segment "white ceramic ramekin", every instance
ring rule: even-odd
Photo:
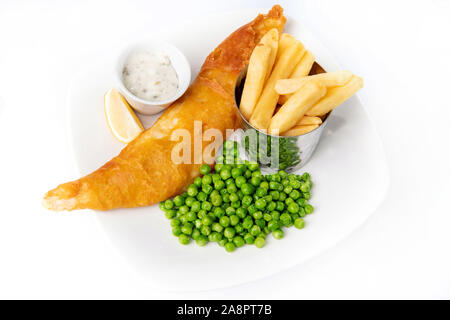
[[[173,102],[183,95],[190,83],[191,79],[191,69],[188,61],[184,54],[176,47],[168,43],[161,40],[150,40],[126,47],[119,56],[117,61],[115,74],[116,74],[119,90],[134,109],[140,113],[147,115],[159,113],[169,106]],[[137,97],[126,88],[123,82],[123,77],[122,75],[124,64],[131,53],[138,51],[161,51],[167,54],[177,74],[179,83],[178,90],[176,94],[168,100],[154,101],[150,101]]]

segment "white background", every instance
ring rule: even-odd
[[[332,52],[341,65],[364,77],[365,86],[360,95],[381,137],[389,166],[391,183],[387,198],[367,222],[347,239],[313,260],[263,280],[217,291],[181,293],[159,291],[142,282],[105,236],[94,215],[88,212],[56,213],[47,211],[40,206],[42,196],[47,190],[64,181],[78,178],[69,143],[66,116],[66,96],[71,77],[80,65],[103,47],[121,42],[126,34],[146,23],[170,24],[172,20],[191,18],[213,12],[255,7],[270,7],[274,2],[265,0],[191,1],[1,1],[0,5],[0,134],[2,145],[0,156],[0,298],[173,298],[177,299],[226,298],[450,298],[450,154],[448,141],[450,137],[449,62],[450,1],[316,1],[279,1],[288,13],[303,22]]]

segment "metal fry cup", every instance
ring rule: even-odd
[[[240,128],[243,130],[237,130],[232,139],[239,142],[241,147],[241,152],[243,151],[247,160],[258,162],[263,171],[270,173],[280,170],[284,170],[288,172],[293,172],[299,169],[306,164],[313,154],[318,144],[327,124],[330,113],[322,117],[322,124],[314,130],[304,135],[288,137],[271,135],[254,127],[244,118],[239,109],[247,68],[245,68],[238,77],[235,88],[235,104],[240,120]],[[315,62],[310,75],[326,72]]]

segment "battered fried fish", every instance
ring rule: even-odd
[[[175,164],[171,159],[172,148],[179,142],[171,140],[172,131],[181,128],[187,129],[194,136],[194,120],[202,121],[203,132],[209,128],[219,129],[225,137],[225,129],[234,129],[238,122],[234,100],[234,86],[236,79],[243,67],[247,64],[253,49],[265,33],[275,27],[281,32],[286,20],[281,7],[276,5],[265,15],[259,15],[251,22],[235,31],[207,57],[196,79],[184,95],[170,106],[153,126],[142,133],[122,150],[120,154],[92,173],[78,180],[62,184],[45,195],[43,205],[48,209],[57,211],[64,210],[86,209],[107,210],[117,208],[126,208],[146,206],[165,200],[182,192],[199,174],[200,164]],[[211,142],[202,142],[204,147]]]

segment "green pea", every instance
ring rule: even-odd
[[[230,224],[233,226],[237,225],[239,222],[239,217],[236,215],[231,215],[230,218]]]
[[[243,224],[242,224],[245,229],[250,229],[253,225],[253,221],[250,216],[248,220],[247,217],[245,220],[244,218]]]
[[[263,214],[262,213],[261,211],[256,211],[258,212],[253,213],[253,217],[255,220],[262,219]]]
[[[228,240],[227,239],[223,239],[218,242],[219,244],[219,246],[224,247],[228,242]]]
[[[306,216],[306,212],[304,207],[300,207],[299,213],[300,217],[302,217]]]
[[[241,188],[244,183],[246,183],[246,181],[245,177],[241,176],[239,176],[235,179],[235,183],[238,188]]]
[[[261,219],[259,219],[255,221],[255,224],[261,228],[262,229],[264,228],[266,224],[265,220]]]
[[[225,250],[228,252],[232,252],[234,251],[236,247],[234,243],[232,242],[227,242],[225,245]]]
[[[275,220],[279,220],[280,216],[280,212],[276,211],[274,211],[270,214],[272,215],[272,219]]]
[[[256,163],[249,163],[247,166],[247,168],[251,171],[255,171],[259,169],[259,165]]]
[[[165,201],[164,204],[165,209],[169,210],[173,208],[174,206],[174,204],[172,200],[169,199]]]
[[[255,240],[255,237],[248,233],[244,235],[244,240],[246,243],[252,245],[250,244],[254,244]]]
[[[272,181],[269,184],[269,188],[272,190],[278,190],[278,189],[280,185],[278,182]]]
[[[229,198],[231,202],[238,201],[239,201],[239,198],[237,194],[235,193],[231,193],[229,196]]]
[[[218,196],[211,197],[211,204],[215,207],[219,207],[222,203],[222,198],[219,194]]]
[[[175,227],[173,227],[172,230],[173,235],[178,237],[179,236],[182,234],[181,227],[177,226]]]
[[[193,222],[194,221],[197,219],[197,216],[195,212],[190,211],[190,212],[187,213],[186,216],[187,221]]]
[[[272,220],[270,221],[269,221],[267,226],[270,231],[275,231],[273,230],[279,229],[280,225],[279,225],[278,221]]]
[[[194,197],[188,196],[185,200],[185,204],[189,207],[193,206],[191,205],[197,200]]]
[[[283,186],[284,187],[288,186],[289,184],[289,180],[287,179],[283,179],[281,182],[281,183]]]
[[[307,200],[303,198],[300,198],[296,200],[296,202],[299,206],[303,207],[307,205]]]
[[[278,175],[283,179],[287,177],[288,177],[288,175],[286,171],[282,170],[280,170],[279,172],[278,170]]]
[[[191,197],[195,197],[198,193],[198,189],[196,185],[192,184],[188,187],[187,192],[187,194]]]
[[[281,178],[279,174],[277,173],[276,173],[272,175],[272,181],[277,182],[281,182]]]
[[[180,225],[181,223],[179,219],[175,219],[171,220],[171,223],[170,223],[172,227],[175,227]]]
[[[248,195],[253,194],[254,190],[254,189],[253,185],[249,184],[250,183],[246,183],[242,185],[241,189],[244,194],[244,195]]]
[[[252,174],[250,170],[246,170],[244,173],[244,177],[247,179],[251,178]]]
[[[244,196],[242,200],[242,205],[247,206],[245,207],[249,207],[251,204],[253,200],[251,196],[247,195],[244,195]]]
[[[313,214],[314,208],[312,205],[308,204],[304,207],[304,211],[305,209],[306,214],[311,214],[312,212]]]
[[[202,191],[200,191],[197,195],[197,197],[196,197],[198,201],[202,202],[207,200],[208,196],[207,194]]]
[[[242,176],[242,170],[238,168],[233,168],[231,171],[231,176],[235,179],[240,176]]]
[[[237,191],[237,187],[233,182],[231,185],[230,183],[227,187],[227,191],[231,194],[232,193],[236,193]]]
[[[280,217],[280,221],[285,225],[289,224],[289,223],[291,220],[291,218],[289,214],[287,213],[282,213]]]
[[[259,248],[263,248],[265,245],[265,239],[262,237],[258,237],[254,240],[256,241],[254,242],[256,247]]]
[[[165,213],[166,218],[171,219],[175,218],[175,217],[177,213],[177,211],[175,210],[167,210]]]
[[[197,217],[201,219],[206,216],[207,216],[207,212],[205,210],[201,210],[197,212]]]
[[[203,225],[200,229],[201,233],[206,236],[208,236],[211,232],[211,227],[207,225]]]
[[[289,197],[293,199],[294,200],[296,200],[300,198],[300,192],[297,190],[292,190],[290,194],[289,193]]]
[[[209,194],[207,195],[211,194],[214,189],[211,185],[203,184],[202,187],[202,191],[207,194]]]
[[[202,225],[201,219],[196,219],[194,222],[194,224],[197,229],[199,229],[203,226]]]
[[[269,183],[266,181],[262,181],[259,186],[261,188],[266,190],[266,193],[269,189]]]
[[[241,203],[238,199],[238,201],[231,202],[231,206],[236,209],[240,207],[241,207]]]
[[[183,225],[181,228],[182,233],[186,234],[187,235],[191,235],[192,233],[192,227],[189,225]]]
[[[201,203],[199,201],[195,201],[192,203],[191,210],[191,211],[195,212],[199,212],[201,209]]]
[[[228,216],[224,216],[220,218],[219,221],[220,225],[224,227],[228,227],[230,224],[230,218]]]
[[[295,220],[294,225],[297,229],[303,229],[305,226],[305,221],[301,218],[299,218]]]
[[[235,230],[237,234],[240,234],[244,232],[244,226],[243,228],[242,224],[238,223],[240,224],[238,224],[235,226]]]
[[[285,200],[285,204],[288,206],[292,203],[296,202],[292,199],[290,198],[288,198]]]
[[[255,205],[257,209],[262,210],[266,207],[267,203],[266,200],[262,199],[259,199],[255,201]]]
[[[300,189],[303,193],[311,191],[310,190],[310,185],[308,183],[304,182],[302,183],[301,184]]]
[[[222,169],[224,165],[223,163],[223,159],[222,162],[216,164],[215,166],[215,170],[216,172],[220,172]]]
[[[177,196],[176,196],[173,200],[176,207],[182,207],[180,206],[184,205],[184,200],[185,202],[184,198],[179,195]]]
[[[215,173],[213,174],[212,175],[212,179],[213,183],[216,183],[218,181],[222,181],[220,175],[221,174]]]
[[[277,206],[276,202],[272,201],[270,202],[269,202],[266,208],[267,213],[268,212],[271,212],[275,210],[277,207]]]
[[[208,242],[208,238],[204,235],[203,234],[199,236],[198,237],[196,240],[197,245],[201,246],[205,246]]]
[[[192,239],[197,240],[197,239],[201,234],[199,229],[194,229],[191,235]]]
[[[224,209],[220,207],[216,207],[216,209],[215,207],[213,213],[216,218],[220,218],[225,215],[225,211]]]
[[[287,194],[290,194],[291,193],[293,189],[292,187],[288,185],[289,186],[285,186],[283,191]]]
[[[310,179],[310,177],[309,173],[305,172],[301,177],[301,180],[306,181]]]
[[[227,216],[230,216],[235,214],[236,212],[235,208],[234,208],[230,206],[231,207],[226,208],[226,210],[225,211]]]
[[[202,224],[208,226],[212,224],[213,222],[213,220],[208,216],[206,216],[202,218]]]
[[[202,183],[200,182],[202,181],[201,177],[196,177],[194,180],[193,185],[197,187],[201,187]]]
[[[209,165],[205,164],[203,164],[200,168],[200,172],[202,175],[206,175],[210,173],[211,169]]]
[[[240,218],[242,219],[245,218],[246,214],[247,214],[247,210],[245,208],[241,207],[240,207],[236,209],[236,215]]]
[[[209,175],[204,175],[202,178],[202,184],[204,185],[208,185],[212,184],[212,176],[208,174]]]
[[[279,199],[281,201],[285,201],[287,197],[286,193],[282,192],[280,192]]]
[[[254,236],[258,236],[260,234],[261,230],[261,228],[259,226],[255,225],[253,225],[250,230],[250,234]]]
[[[280,195],[279,191],[273,190],[269,192],[269,195],[271,195],[273,200],[279,200]]]
[[[205,201],[201,203],[201,209],[206,211],[210,211],[212,209],[212,205],[209,201]]]
[[[258,187],[262,181],[263,180],[259,177],[252,177],[250,181],[250,182],[254,187]]]
[[[241,236],[237,236],[233,238],[233,243],[234,243],[236,247],[240,247],[244,246],[245,242],[243,238]]]
[[[280,229],[276,230],[273,231],[273,236],[274,238],[279,240],[283,238],[284,236],[284,232]]]
[[[220,181],[216,181],[214,184],[214,188],[217,190],[223,190],[221,189],[225,188],[225,182],[221,180]]]
[[[298,204],[295,202],[293,202],[289,204],[287,210],[291,213],[298,213],[300,208]]]
[[[299,189],[301,185],[300,181],[296,180],[291,180],[290,182],[289,180],[289,185],[294,189]]]
[[[263,216],[263,218],[265,221],[269,221],[273,219],[272,218],[271,214],[267,213],[266,212]]]
[[[226,228],[225,228],[224,232],[224,236],[229,239],[232,239],[235,235],[235,229],[228,227]]]
[[[265,197],[263,196],[267,195],[267,190],[260,187],[258,187],[255,193],[258,197]]]
[[[293,213],[292,215],[291,213],[291,217],[292,221],[294,221],[301,216],[297,213]]]
[[[223,194],[222,197],[222,201],[227,203],[230,202],[229,194],[227,193],[225,194]]]
[[[223,169],[220,171],[220,175],[222,179],[222,180],[226,180],[231,177],[231,173],[229,169]]]
[[[180,234],[178,238],[180,243],[184,245],[186,245],[190,243],[190,237],[184,234]]]
[[[303,192],[303,196],[306,200],[310,200],[311,198],[311,193],[309,192]]]

